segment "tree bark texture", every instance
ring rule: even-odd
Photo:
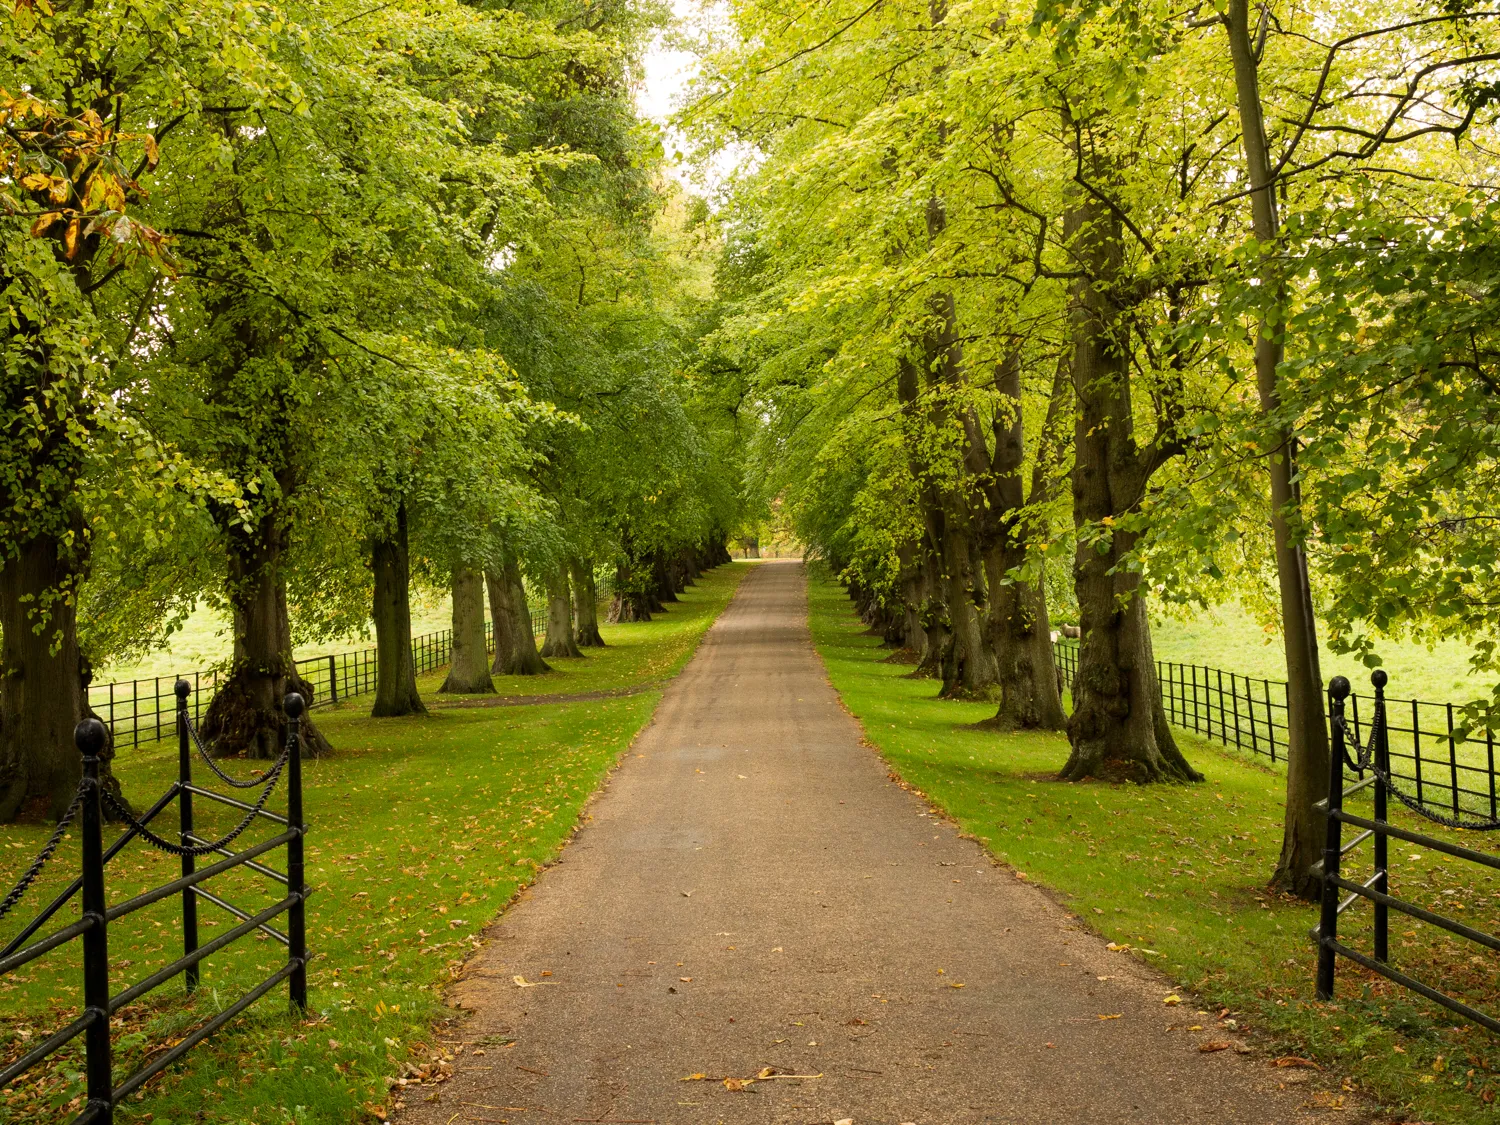
[[[76,625],[76,590],[80,575],[62,544],[52,536],[39,536],[19,545],[0,564],[0,710],[0,821],[58,819],[70,804],[82,775],[81,759],[73,740],[73,730],[83,716],[84,706]]]
[[[377,684],[371,715],[378,717],[427,713],[417,689],[413,656],[409,593],[409,562],[406,506],[401,502],[389,534],[376,539],[372,548],[374,591],[372,613],[376,637]]]
[[[448,675],[440,688],[441,692],[461,694],[487,694],[496,691],[491,677],[484,630],[485,618],[483,574],[479,569],[466,566],[454,567],[451,584],[452,608],[452,657]]]
[[[573,603],[574,629],[575,643],[579,648],[605,647],[605,643],[599,631],[597,608],[597,587],[591,560],[572,559],[569,565]]]
[[[583,655],[574,639],[571,593],[567,567],[560,563],[549,573],[547,583],[548,613],[547,627],[541,654],[545,658],[575,658]]]
[[[518,566],[511,560],[501,566],[485,571],[494,625],[495,654],[492,671],[496,674],[526,676],[552,671],[537,650],[524,588]]]
[[[286,694],[296,690],[310,707],[316,697],[313,688],[298,676],[292,653],[290,621],[281,563],[285,545],[285,530],[278,511],[264,513],[249,529],[236,525],[225,532],[228,576],[227,592],[232,612],[235,640],[231,671],[206,710],[199,732],[217,757],[242,756],[263,759],[279,758],[289,726],[281,704]],[[318,756],[332,750],[308,714],[304,714],[299,730],[302,756]]]
[[[1282,848],[1271,884],[1310,901],[1319,898],[1323,884],[1311,869],[1321,858],[1326,823],[1314,806],[1328,796],[1330,752],[1324,712],[1324,698],[1307,555],[1288,518],[1301,506],[1296,484],[1295,436],[1286,425],[1275,425],[1267,452],[1272,520],[1287,678],[1288,734],[1287,777]],[[1256,239],[1267,247],[1279,237],[1279,222],[1271,177],[1271,161],[1265,133],[1248,0],[1230,0],[1225,14],[1251,199],[1252,223]],[[1261,321],[1255,344],[1257,387],[1263,414],[1275,415],[1280,405],[1277,369],[1284,356],[1285,323]],[[1285,287],[1270,264],[1262,276],[1267,292],[1281,296]]]
[[[1028,562],[1031,530],[1023,519],[1023,507],[1045,502],[1063,401],[1069,392],[1066,363],[1057,364],[1047,413],[1033,466],[1030,494],[1023,493],[1022,472],[1025,456],[1020,357],[1011,356],[997,370],[997,387],[1009,412],[997,412],[993,422],[994,452],[986,478],[990,494],[988,509],[994,525],[986,558],[990,591],[989,642],[996,659],[999,706],[991,724],[998,729],[1064,729],[1066,722],[1051,641],[1043,574],[1030,583],[1008,577]]]
[[[1117,523],[1138,504],[1150,475],[1171,452],[1167,433],[1143,449],[1134,441],[1127,334],[1118,295],[1123,265],[1120,223],[1114,212],[1091,196],[1081,196],[1067,214],[1066,228],[1085,276],[1074,283],[1070,319],[1074,345],[1070,371],[1076,400],[1073,487],[1075,525],[1080,535],[1073,568],[1081,626],[1079,664],[1073,687],[1074,710],[1067,727],[1072,750],[1060,777],[1074,781],[1093,776],[1121,777],[1141,781],[1202,779],[1177,748],[1161,705],[1139,572],[1124,563],[1137,538]]]

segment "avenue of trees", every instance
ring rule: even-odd
[[[1497,428],[1500,417],[1500,129],[1500,12],[1466,0],[1437,5],[1147,0],[728,0],[724,23],[703,30],[703,70],[680,120],[705,150],[753,153],[724,194],[716,308],[699,359],[719,388],[764,418],[746,467],[760,496],[781,498],[802,539],[846,580],[868,619],[949,697],[993,699],[995,729],[1065,729],[1072,748],[1060,776],[1192,781],[1201,776],[1178,748],[1157,699],[1148,612],[1151,600],[1188,605],[1237,598],[1284,639],[1290,715],[1285,841],[1275,882],[1297,894],[1314,894],[1328,766],[1319,645],[1377,660],[1381,636],[1467,637],[1482,683],[1500,678],[1493,617],[1500,600]],[[1048,633],[1059,616],[1082,628],[1071,717],[1064,714]],[[1465,710],[1469,724],[1487,724],[1495,699],[1477,699]]]
[[[391,0],[142,0],[125,5],[23,0],[0,23],[0,310],[5,335],[0,372],[0,819],[57,817],[74,793],[80,765],[72,739],[95,667],[157,647],[196,605],[219,607],[234,624],[230,672],[202,724],[220,752],[274,757],[286,727],[279,700],[295,686],[294,645],[347,635],[373,621],[380,659],[376,714],[421,712],[410,656],[411,584],[452,590],[456,653],[447,690],[492,691],[491,673],[533,674],[600,641],[600,619],[642,620],[724,552],[740,508],[737,417],[692,374],[713,280],[702,206],[665,185],[658,133],[635,114],[631,92],[642,50],[667,16],[658,6],[625,0]],[[526,590],[546,591],[550,628],[539,653],[529,625]],[[484,647],[486,601],[496,637],[493,664]],[[610,574],[613,602],[599,599],[595,576]]]

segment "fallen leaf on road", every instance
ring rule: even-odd
[[[965,987],[964,983],[949,982],[949,987],[956,989],[961,989]]]
[[[1181,1003],[1181,998],[1174,994],[1170,994],[1163,998],[1162,1002],[1164,1005],[1173,1006],[1177,1005]]]
[[[1123,1014],[1099,1014],[1096,1019],[1103,1020],[1108,1020],[1121,1019]]]
[[[1231,1043],[1224,1041],[1212,1041],[1199,1044],[1198,1050],[1203,1053],[1212,1053],[1230,1049]]]
[[[743,1079],[732,1077],[727,1077],[723,1079],[723,1086],[730,1091],[744,1091],[750,1088],[754,1084],[754,1079]]]
[[[683,1082],[702,1081],[707,1079],[707,1075],[701,1072],[697,1072],[681,1078],[678,1080]]]
[[[1322,1069],[1319,1065],[1310,1060],[1293,1056],[1285,1056],[1274,1059],[1272,1066],[1279,1068],[1287,1068],[1291,1067],[1315,1069]]]
[[[1119,944],[1111,942],[1107,944],[1106,948],[1110,951],[1115,952],[1125,952],[1130,950],[1132,948],[1127,944]]]
[[[529,982],[521,975],[515,975],[512,979],[515,984],[520,987],[534,987],[542,982]]]
[[[688,976],[684,976],[679,978],[680,981],[685,983],[690,982],[694,979]]]

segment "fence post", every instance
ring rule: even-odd
[[[83,760],[83,798],[81,816],[81,913],[93,922],[82,936],[84,967],[84,1007],[91,1020],[85,1035],[86,1065],[86,1090],[89,1107],[99,1111],[94,1121],[110,1125],[113,1120],[111,1041],[109,1019],[109,977],[98,755],[106,745],[107,731],[97,719],[85,719],[75,727],[74,740]]]
[[[336,654],[329,654],[328,659],[330,681],[329,694],[331,703],[337,704],[339,700],[338,692],[337,675]]]
[[[1388,679],[1386,671],[1377,669],[1370,675],[1374,690],[1374,709],[1371,718],[1371,734],[1374,740],[1376,775],[1374,789],[1374,821],[1383,827],[1376,830],[1373,838],[1374,864],[1377,877],[1374,889],[1384,894],[1389,894],[1388,873],[1388,838],[1383,829],[1387,819],[1387,787],[1384,779],[1389,775],[1388,733],[1385,712],[1384,688]],[[1373,941],[1375,958],[1383,963],[1388,962],[1388,906],[1378,902],[1374,905],[1374,928]]]
[[[1319,947],[1316,987],[1317,999],[1332,1000],[1334,988],[1338,909],[1338,888],[1335,882],[1339,874],[1341,847],[1341,822],[1336,814],[1341,811],[1343,790],[1343,766],[1345,753],[1344,702],[1352,690],[1346,677],[1337,676],[1329,683],[1330,709],[1333,743],[1330,758],[1329,790],[1326,805],[1327,822],[1323,860],[1321,915],[1317,932]]]
[[[194,829],[193,795],[188,788],[192,784],[191,770],[191,735],[188,699],[192,686],[184,679],[178,679],[174,686],[177,703],[177,719],[179,750],[179,784],[178,797],[180,820],[180,843],[185,847],[191,846]],[[194,887],[185,887],[182,892],[183,946],[185,955],[195,952],[198,947],[198,923],[196,907],[196,893]],[[199,984],[199,964],[192,964],[185,971],[185,987],[188,992],[193,992]],[[185,853],[181,858],[181,874],[186,877],[195,871],[195,856]]]
[[[306,828],[303,817],[303,804],[300,739],[300,720],[305,708],[304,699],[298,693],[287,693],[282,706],[289,719],[288,790],[288,819],[293,835],[288,844],[288,888],[297,897],[289,912],[289,956],[297,964],[289,979],[290,1002],[300,1013],[307,1007],[304,847],[303,838]]]

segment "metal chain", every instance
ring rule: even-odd
[[[1390,774],[1376,766],[1374,752],[1377,741],[1386,724],[1384,700],[1377,697],[1374,715],[1370,724],[1370,732],[1366,745],[1360,746],[1356,743],[1358,762],[1349,759],[1347,745],[1352,738],[1348,723],[1342,717],[1338,720],[1346,734],[1345,762],[1352,768],[1362,773],[1367,770],[1373,773],[1393,796],[1410,810],[1431,821],[1453,828],[1477,831],[1500,830],[1500,820],[1492,817],[1478,818],[1448,815],[1429,808],[1422,801],[1403,792]]]
[[[29,868],[0,904],[0,919],[4,918],[21,899],[55,852],[67,828],[82,806],[84,785],[81,780],[78,789],[71,803],[59,821],[54,831]]]
[[[184,711],[179,716],[179,722],[185,721],[194,743],[204,761],[220,780],[234,788],[243,789],[251,789],[263,784],[267,775],[246,781],[237,780],[223,771],[212,757],[200,738],[195,725]]]
[[[219,840],[199,845],[174,844],[155,834],[142,822],[136,820],[126,807],[106,791],[102,793],[104,804],[121,820],[127,823],[152,846],[175,856],[204,856],[225,847],[243,833],[260,813],[273,791],[291,752],[291,739],[283,752],[264,779],[265,787],[252,808],[238,825]]]

